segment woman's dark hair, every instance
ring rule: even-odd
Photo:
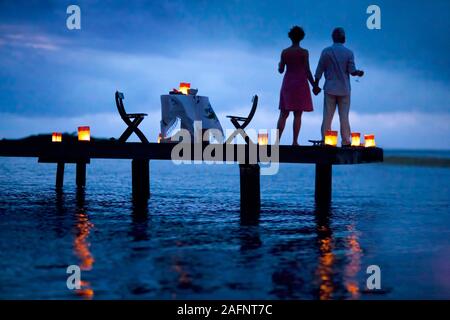
[[[294,42],[300,42],[305,37],[305,33],[303,29],[302,28],[298,26],[295,26],[291,28],[288,34],[288,37]]]

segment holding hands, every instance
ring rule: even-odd
[[[318,85],[314,85],[312,91],[315,96],[317,96],[321,91],[321,89]]]
[[[318,79],[316,79],[311,83],[313,87],[312,91],[315,96],[316,96],[321,92],[321,88],[319,87],[319,83]]]
[[[315,79],[315,81],[311,83],[313,87],[312,91],[315,96],[316,96],[322,91],[318,84],[318,79]],[[357,70],[350,74],[353,76],[363,77],[364,75],[364,71],[362,70]]]

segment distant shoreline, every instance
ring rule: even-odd
[[[422,156],[424,157],[392,156],[385,156],[384,159],[383,164],[399,165],[420,166],[435,167],[450,168],[450,158],[444,158],[430,157]]]

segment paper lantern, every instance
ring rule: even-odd
[[[367,147],[376,147],[375,139],[375,135],[373,134],[367,134],[365,135],[364,136],[365,143],[364,146]]]
[[[337,146],[337,136],[338,132],[337,131],[327,130],[326,133],[325,138],[325,142],[324,140],[325,145],[333,146]]]
[[[361,141],[360,137],[360,133],[351,133],[351,146],[360,146],[360,139]]]
[[[57,132],[53,132],[52,135],[52,142],[62,142],[62,133]]]
[[[258,144],[261,145],[267,145],[268,143],[268,133],[258,133]]]
[[[81,141],[90,141],[90,127],[88,126],[80,126],[82,127],[78,127],[78,140]]]
[[[181,82],[179,87],[179,91],[186,95],[188,95],[188,92],[190,88],[190,83],[187,83]]]

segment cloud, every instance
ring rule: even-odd
[[[236,41],[224,43],[220,47],[207,44],[179,47],[177,52],[163,54],[150,51],[145,54],[119,52],[80,48],[67,44],[58,48],[54,43],[59,43],[46,35],[26,37],[40,40],[27,45],[43,49],[60,48],[60,51],[37,56],[23,55],[19,58],[6,59],[0,64],[8,74],[13,74],[16,86],[9,92],[5,89],[1,107],[2,111],[14,112],[18,111],[37,114],[45,113],[52,114],[56,112],[73,116],[80,113],[97,113],[111,110],[112,93],[117,89],[123,90],[130,99],[128,103],[137,108],[146,108],[159,106],[159,95],[165,93],[182,81],[191,82],[193,86],[199,88],[199,94],[209,95],[219,111],[243,105],[255,93],[259,94],[266,105],[277,109],[279,91],[283,77],[275,71],[279,55],[278,50],[255,50],[246,43]],[[438,112],[449,111],[450,91],[447,83],[426,79],[415,69],[395,69],[384,63],[357,58],[358,65],[366,71],[366,76],[357,82],[352,78],[352,108],[360,112],[378,112],[399,111]],[[310,48],[311,65],[314,69],[322,48],[314,46]],[[313,99],[316,106],[321,106],[323,99],[319,96]]]
[[[0,46],[16,47],[21,48],[28,48],[40,50],[46,50],[53,51],[58,50],[62,47],[60,45],[66,41],[64,41],[54,36],[51,36],[34,30],[30,30],[30,27],[26,26],[22,26],[0,25]]]

